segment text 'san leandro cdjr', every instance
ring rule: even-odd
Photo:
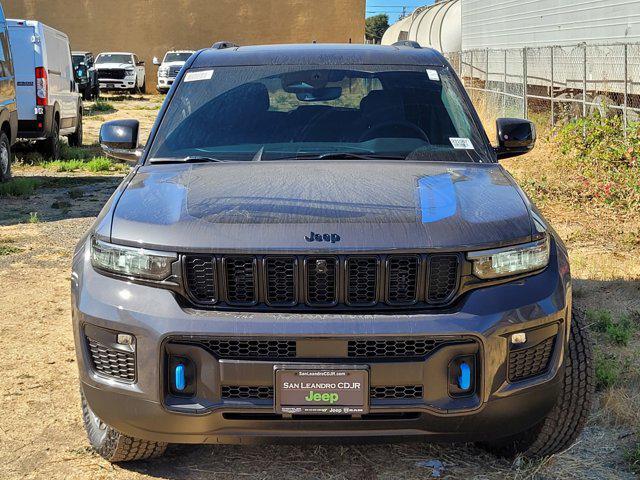
[[[92,446],[114,463],[162,454],[167,444],[264,441],[274,437],[315,439],[373,437],[390,441],[417,435],[433,441],[474,441],[501,454],[548,455],[571,446],[582,428],[589,410],[593,381],[589,340],[580,319],[572,317],[572,292],[567,252],[561,240],[497,160],[528,152],[536,142],[533,124],[519,119],[498,119],[498,147],[492,147],[458,78],[441,54],[422,48],[336,45],[213,48],[195,53],[185,64],[170,91],[146,146],[138,150],[138,123],[134,120],[109,122],[101,128],[101,142],[106,152],[135,165],[77,248],[73,264],[73,320],[80,373],[84,420]]]

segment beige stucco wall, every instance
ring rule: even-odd
[[[364,36],[365,0],[2,0],[7,18],[18,18],[39,20],[69,35],[72,49],[92,51],[96,54],[102,51],[134,51],[146,62],[149,91],[155,86],[157,69],[151,62],[154,56],[162,57],[168,49],[197,49],[207,47],[219,40],[228,40],[242,45],[257,44],[310,42],[344,42],[363,43]]]

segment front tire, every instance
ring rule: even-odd
[[[12,160],[11,147],[9,139],[5,132],[0,132],[0,183],[5,182],[11,179],[11,166]]]
[[[126,462],[154,458],[161,456],[165,451],[168,445],[167,443],[142,440],[122,434],[100,420],[90,408],[82,391],[81,396],[83,420],[86,432],[90,443],[93,449],[101,456],[108,461],[112,463]]]
[[[479,445],[497,455],[511,457],[520,454],[525,457],[532,458],[544,457],[564,451],[573,444],[583,429],[589,415],[595,386],[595,379],[590,336],[583,317],[574,315],[572,322],[568,348],[565,354],[565,362],[561,390],[555,406],[545,419],[537,425],[522,433],[494,442],[486,442]]]

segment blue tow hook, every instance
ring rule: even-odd
[[[458,385],[461,390],[469,390],[471,386],[471,367],[466,363],[464,362],[460,364],[460,374],[458,377]]]
[[[178,364],[175,368],[175,386],[178,391],[182,391],[186,388],[185,373],[185,368],[183,364]]]

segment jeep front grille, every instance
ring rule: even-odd
[[[98,78],[102,80],[103,79],[112,79],[121,80],[125,78],[126,74],[125,69],[98,69]]]
[[[333,308],[347,310],[422,308],[445,305],[451,301],[459,287],[462,261],[460,254],[402,255],[363,255],[214,255],[187,255],[183,257],[185,289],[191,302],[198,306],[222,308],[300,310]]]

